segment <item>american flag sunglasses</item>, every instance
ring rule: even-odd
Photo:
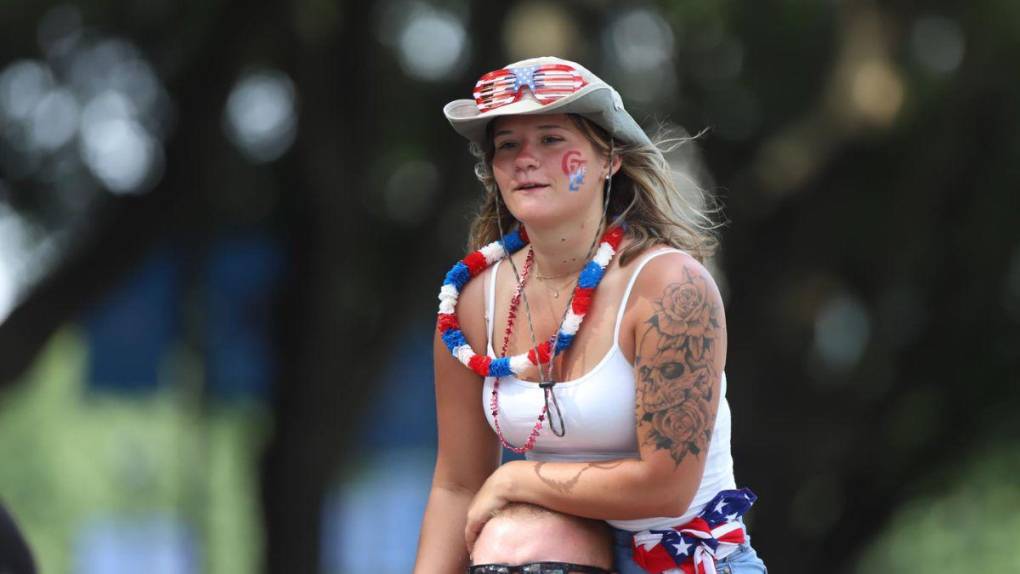
[[[535,66],[512,68],[506,68],[486,73],[477,81],[473,94],[479,111],[483,113],[519,101],[525,87],[529,88],[536,99],[544,106],[575,93],[588,84],[577,69],[571,66],[563,64],[546,64]]]

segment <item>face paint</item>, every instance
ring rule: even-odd
[[[586,172],[586,168],[582,165],[569,175],[570,180],[569,187],[569,191],[574,192],[579,190],[584,181],[584,176]]]
[[[569,150],[564,155],[561,162],[561,168],[564,174],[569,177],[569,191],[574,192],[578,191],[583,183],[586,172],[586,161],[582,159],[582,154],[577,150]]]

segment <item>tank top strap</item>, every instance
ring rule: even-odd
[[[494,320],[495,290],[497,273],[502,260],[498,260],[492,267],[488,279],[485,301],[485,316],[487,335],[487,352],[489,356],[495,356],[495,352],[492,344],[493,338]]]
[[[638,277],[645,265],[655,258],[661,255],[671,253],[685,253],[681,250],[672,248],[663,248],[647,255],[638,263],[629,280],[621,300],[615,323],[613,345],[618,347],[620,327],[629,299],[631,292]]]

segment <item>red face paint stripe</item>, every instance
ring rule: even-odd
[[[569,176],[573,172],[586,163],[582,158],[581,152],[577,150],[568,150],[563,156],[561,162],[561,168],[564,174]]]

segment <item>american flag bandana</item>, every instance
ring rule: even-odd
[[[633,534],[633,560],[650,574],[717,574],[716,561],[724,558],[736,550],[745,540],[745,533],[742,524],[736,520],[745,513],[758,498],[750,489],[720,491],[707,505],[699,516],[684,524],[668,530],[646,530]]]

